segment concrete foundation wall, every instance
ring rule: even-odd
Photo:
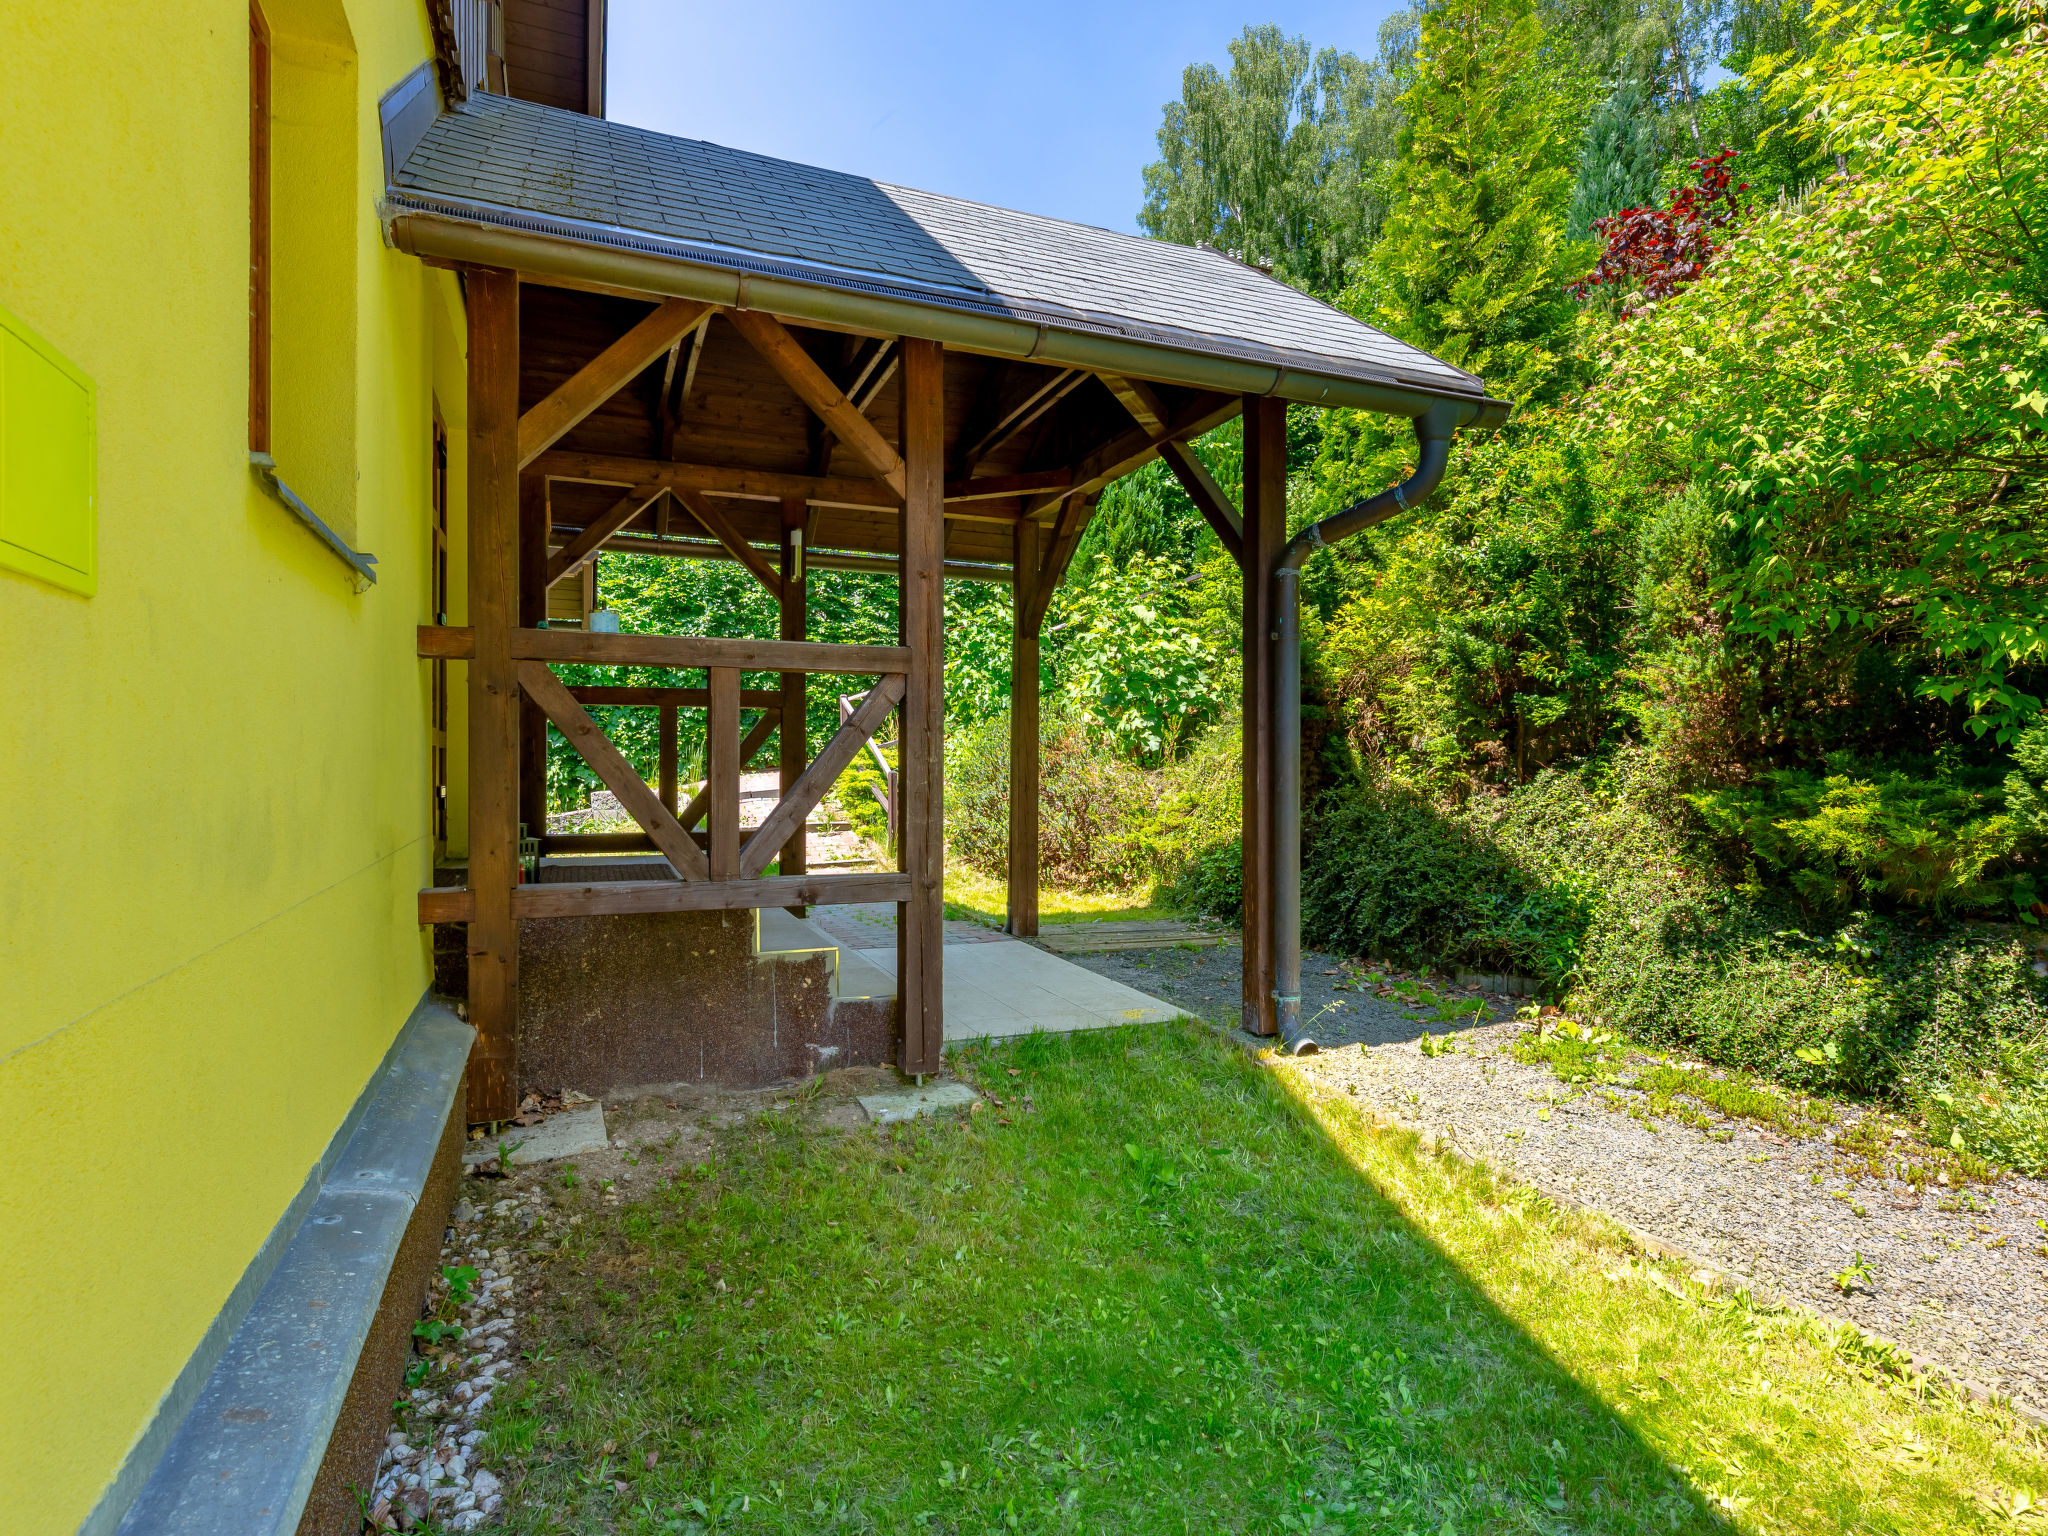
[[[753,1088],[850,1065],[881,1066],[895,1059],[896,1003],[893,998],[835,999],[833,951],[762,956],[755,953],[756,913],[745,910],[522,920],[517,1032],[519,1090],[573,1089],[598,1096],[629,1086],[684,1081]],[[624,857],[544,863],[540,878],[547,882],[647,879],[662,860]],[[437,987],[460,998],[468,987],[463,927],[445,924],[436,930]],[[437,871],[437,883],[461,884],[467,872],[453,867]]]

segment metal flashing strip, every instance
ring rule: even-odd
[[[290,1536],[299,1523],[407,1227],[429,1177],[474,1033],[442,1007],[422,1000],[364,1095],[351,1132],[202,1386],[172,1432],[159,1461],[117,1527],[97,1509],[83,1530],[117,1529],[121,1536],[203,1533],[207,1536]]]
[[[249,456],[251,465],[275,499],[301,521],[326,547],[355,573],[355,590],[359,595],[377,582],[377,556],[354,550],[297,495],[279,477],[274,459],[269,453],[252,451]]]
[[[1288,350],[1221,335],[1193,332],[991,293],[984,299],[967,289],[914,283],[819,263],[803,262],[500,205],[388,186],[378,209],[392,244],[413,254],[441,254],[411,234],[400,235],[398,223],[443,220],[550,241],[558,241],[710,269],[722,276],[722,290],[687,293],[713,302],[766,307],[749,289],[759,280],[844,293],[880,306],[911,305],[972,318],[989,328],[983,336],[939,337],[950,345],[1089,368],[1132,369],[1131,347],[1184,355],[1241,371],[1230,380],[1199,381],[1247,393],[1276,394],[1305,402],[1417,414],[1439,399],[1470,406],[1477,422],[1490,426],[1506,416],[1505,403],[1489,400],[1478,377],[1454,369],[1455,379],[1425,376],[1345,358]],[[1069,338],[1065,347],[1048,346],[1054,333]]]

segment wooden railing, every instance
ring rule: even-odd
[[[517,684],[577,751],[640,828],[639,834],[552,834],[542,840],[542,852],[594,852],[649,847],[665,856],[677,878],[651,881],[521,885],[512,896],[515,917],[728,909],[908,899],[907,873],[765,876],[767,867],[904,697],[909,652],[896,647],[516,629],[510,635]],[[781,722],[780,693],[741,689],[741,673],[748,670],[873,675],[879,679],[857,708],[842,710],[842,725],[750,835],[742,840],[739,810],[740,770]],[[650,705],[662,711],[660,788],[654,791],[593,720],[584,705]],[[551,661],[703,669],[709,678],[706,688],[651,686],[569,687],[554,675]],[[707,773],[704,787],[688,806],[676,808],[675,711],[683,706],[707,709]],[[465,922],[475,903],[468,889],[437,887],[420,893],[421,922]],[[425,658],[463,659],[474,655],[474,634],[457,627],[421,626],[418,649]],[[749,706],[763,711],[743,738],[739,716]]]

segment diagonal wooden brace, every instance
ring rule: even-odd
[[[516,666],[519,683],[596,773],[684,879],[709,880],[711,871],[706,856],[612,743],[544,663],[524,660]]]
[[[734,310],[729,317],[732,323],[809,408],[901,498],[905,485],[903,459],[777,319],[757,310]]]
[[[549,557],[545,580],[549,587],[581,571],[584,566],[596,558],[607,540],[665,492],[661,486],[641,486],[628,493],[584,529],[566,546]]]
[[[779,851],[904,696],[907,681],[901,674],[881,678],[857,711],[840,728],[740,850],[739,878],[755,878],[778,856]]]
[[[518,468],[523,469],[704,321],[714,306],[674,297],[664,302],[546,397],[525,412],[519,419],[517,430]]]
[[[671,494],[779,603],[782,595],[782,583],[778,571],[768,563],[766,557],[743,539],[724,516],[713,507],[707,497],[693,490],[675,489]]]

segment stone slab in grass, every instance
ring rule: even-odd
[[[907,1121],[941,1108],[966,1106],[977,1099],[976,1091],[962,1082],[944,1082],[860,1096],[858,1102],[874,1123],[891,1124]]]
[[[550,1161],[603,1150],[608,1141],[601,1103],[593,1101],[560,1111],[533,1127],[508,1127],[501,1138],[490,1138],[466,1143],[463,1160],[467,1166],[496,1160],[499,1139],[514,1148],[510,1155],[511,1164],[522,1165]]]

